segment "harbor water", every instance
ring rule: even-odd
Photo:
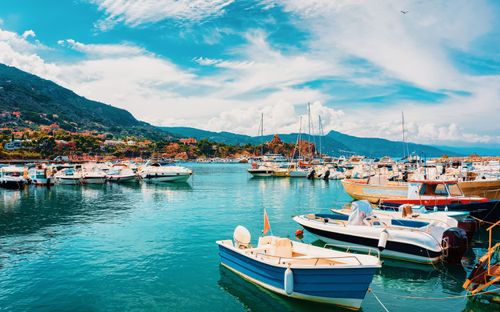
[[[292,238],[299,227],[291,218],[298,214],[324,212],[352,201],[338,181],[311,181],[304,179],[274,178],[250,178],[246,171],[248,165],[232,164],[187,164],[195,173],[188,184],[89,185],[83,186],[59,185],[51,188],[31,187],[21,191],[0,190],[0,311],[219,311],[344,311],[339,308],[288,299],[259,288],[220,266],[216,240],[231,238],[236,224],[245,225],[251,232],[255,243],[261,232],[264,206],[268,212],[273,234]],[[371,287],[376,295],[389,311],[445,311],[491,311],[491,307],[464,299],[462,285],[476,258],[486,251],[487,236],[478,232],[463,261],[463,266],[423,266],[386,261],[374,278]],[[372,293],[367,294],[362,306],[362,311],[384,311]],[[304,241],[320,243],[306,231]]]

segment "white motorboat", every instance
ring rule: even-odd
[[[148,183],[169,182],[185,182],[189,179],[192,174],[192,170],[184,167],[178,166],[162,166],[158,163],[147,163],[144,167],[140,169],[140,174],[143,180]]]
[[[83,165],[82,168],[82,184],[104,184],[106,181],[106,174],[100,167],[95,164],[89,164],[91,163]]]
[[[381,266],[380,258],[370,255],[360,255],[323,248],[274,236],[264,236],[259,238],[258,244],[255,248],[251,246],[251,236],[248,230],[239,225],[234,231],[233,240],[225,240],[217,241],[221,264],[245,279],[266,289],[284,296],[302,300],[332,304],[356,310],[360,308],[374,275]]]
[[[273,176],[275,169],[275,168],[262,164],[252,163],[252,167],[247,170],[252,176],[257,177],[269,177]]]
[[[11,166],[8,166],[0,168],[0,187],[11,189],[19,189],[23,188],[27,181],[24,177],[25,169],[22,167]]]
[[[54,184],[54,178],[52,175],[51,168],[44,165],[39,165],[37,166],[29,169],[28,174],[30,180],[32,184],[39,186],[49,186]]]
[[[415,220],[404,218],[397,218],[390,216],[379,216],[375,215],[368,201],[358,201],[353,203],[350,214],[339,213],[335,212],[331,214],[312,214],[297,216],[292,219],[303,226],[305,230],[317,236],[323,241],[336,245],[353,245],[353,249],[360,247],[375,247],[380,249],[383,257],[413,262],[429,264],[444,260],[451,263],[460,261],[467,248],[468,241],[466,233],[463,229],[452,227],[445,223],[437,220]]]
[[[138,175],[130,168],[123,164],[115,164],[112,168],[107,171],[106,176],[107,180],[111,182],[120,183],[131,183],[138,182]]]
[[[59,171],[54,174],[55,183],[59,184],[70,185],[78,185],[82,183],[82,175],[81,171],[76,169],[77,168],[66,168]]]

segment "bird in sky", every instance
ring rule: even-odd
[[[406,10],[401,10],[401,13],[404,14],[408,13],[408,11]]]

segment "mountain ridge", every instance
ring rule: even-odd
[[[381,138],[365,138],[348,135],[332,130],[326,135],[321,137],[316,135],[311,135],[311,141],[317,145],[318,149],[320,148],[320,138],[322,152],[333,156],[355,154],[359,154],[372,157],[391,156],[401,157],[406,146],[400,141],[393,141]],[[178,137],[193,137],[198,140],[207,139],[217,142],[229,144],[260,144],[271,140],[274,135],[266,135],[262,137],[251,136],[233,133],[225,131],[217,132],[210,131],[189,127],[160,127],[161,129],[169,132]],[[444,155],[455,156],[462,156],[459,153],[427,145],[412,143],[406,143],[411,154],[413,152],[418,155],[422,155],[426,157],[436,157]],[[290,134],[278,134],[283,141],[289,143],[293,143],[297,141],[298,133],[292,133]],[[302,134],[303,140],[308,140],[309,136],[306,134]]]

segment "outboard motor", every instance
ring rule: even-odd
[[[462,220],[458,222],[458,227],[462,229],[466,232],[467,236],[469,242],[472,242],[473,237],[475,233],[477,230],[477,221],[470,217],[467,217]]]
[[[442,243],[444,260],[449,263],[460,263],[462,257],[466,251],[468,244],[467,233],[463,229],[456,227],[447,229],[443,234]]]
[[[315,173],[315,169],[312,169],[309,174],[308,173],[307,179],[314,179],[316,171]]]
[[[329,168],[328,171],[327,169],[323,176],[323,180],[327,181],[328,179],[329,181],[330,172]]]

